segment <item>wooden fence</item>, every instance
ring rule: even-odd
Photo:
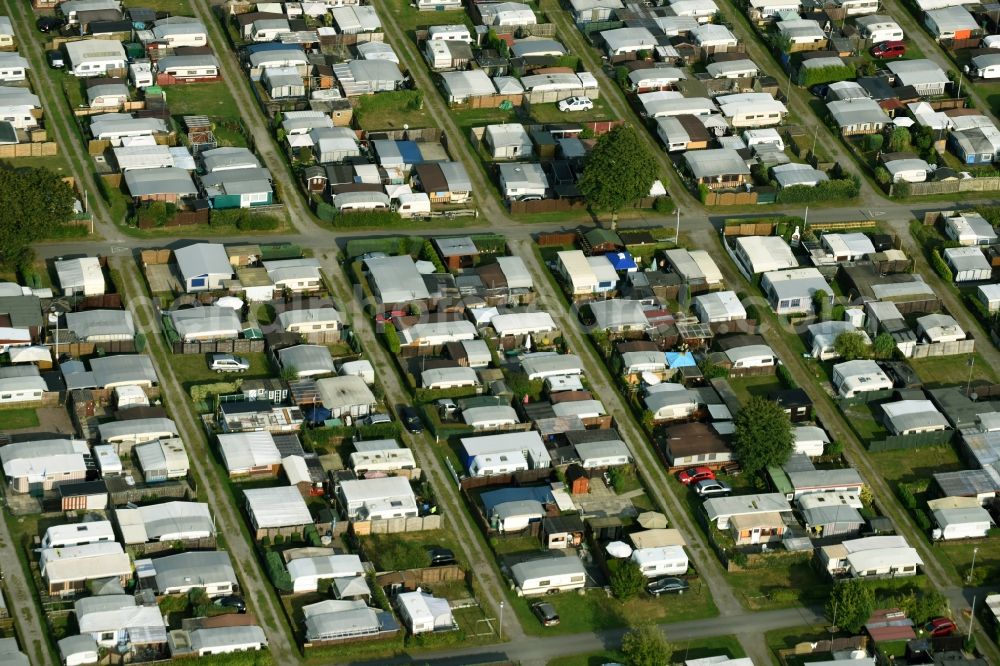
[[[724,192],[710,191],[706,193],[704,203],[708,206],[752,205],[758,203],[758,193],[755,191],[746,192],[742,191]]]
[[[599,87],[581,87],[572,89],[556,90],[538,90],[525,93],[523,100],[530,104],[556,103],[564,99],[575,96],[596,99],[599,97]]]
[[[151,542],[126,546],[126,551],[132,556],[133,560],[173,551],[198,550],[213,550],[217,548],[217,540],[215,536],[204,538]]]
[[[953,434],[952,430],[943,430],[934,432],[916,433],[905,435],[893,435],[880,440],[871,440],[867,442],[866,447],[869,451],[880,452],[894,450],[911,449],[946,444],[951,441]]]
[[[727,220],[723,228],[723,232],[725,236],[769,236],[773,234],[775,226],[774,222],[758,222],[730,223]]]
[[[523,94],[518,94],[504,95],[496,94],[494,95],[485,95],[469,97],[465,102],[459,103],[454,102],[449,103],[449,107],[456,110],[487,109],[495,109],[505,102],[509,102],[515,106],[520,106],[523,101]]]
[[[160,86],[177,84],[200,83],[212,83],[222,81],[222,76],[206,77],[201,76],[187,77],[176,77],[167,73],[158,73],[156,79],[156,84]]]
[[[351,527],[355,535],[362,536],[373,534],[391,534],[434,530],[442,528],[442,517],[439,513],[420,517],[394,518],[395,519],[360,521],[351,521]]]
[[[53,343],[57,355],[68,354],[72,357],[90,356],[100,350],[107,354],[132,353],[136,353],[136,349],[134,340],[99,342],[65,342],[61,340],[57,346]]]
[[[549,468],[536,469],[520,471],[509,473],[484,476],[464,477],[460,479],[459,484],[463,490],[468,490],[493,486],[504,486],[533,484],[550,480],[553,470]]]
[[[975,341],[972,337],[967,339],[958,341],[923,344],[919,344],[914,347],[912,353],[908,358],[930,358],[944,356],[970,354],[974,351]]]
[[[190,487],[182,481],[166,481],[168,482],[111,490],[109,494],[110,505],[120,506],[130,503],[148,502],[149,498],[155,498],[159,500],[167,499],[184,500],[189,499],[192,495]]]
[[[575,244],[577,236],[576,232],[547,232],[545,233],[539,233],[536,238],[536,243],[540,246],[562,246]]]
[[[0,146],[0,158],[5,159],[10,159],[28,157],[36,157],[53,156],[58,154],[58,144],[51,141],[45,141],[34,143],[23,143]]]
[[[509,209],[512,214],[528,214],[570,211],[585,211],[588,207],[586,201],[581,199],[545,199],[534,201],[509,201]],[[628,206],[624,206],[623,209],[649,209],[653,207],[656,197],[646,197]]]
[[[915,196],[962,193],[967,192],[983,192],[1000,190],[1000,177],[983,177],[976,178],[934,182],[914,183],[909,183],[909,194]]]
[[[108,106],[102,107],[78,107],[73,109],[73,114],[78,117],[84,117],[112,112],[129,112],[146,109],[145,101],[139,101],[125,101],[123,105]]]
[[[159,249],[147,249],[141,250],[140,255],[141,261],[144,266],[149,265],[159,265],[168,264],[172,257],[172,250],[165,248]]]
[[[375,580],[377,585],[381,587],[392,585],[402,585],[413,590],[421,586],[444,582],[465,581],[467,575],[459,565],[447,565],[449,566],[430,567],[411,569],[401,571],[387,572],[376,575]]]
[[[172,346],[173,353],[178,354],[234,353],[260,353],[265,351],[265,341],[261,339],[239,339],[235,340],[225,340],[198,342],[175,342]]]

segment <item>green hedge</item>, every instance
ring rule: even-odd
[[[239,230],[274,230],[280,226],[280,221],[277,217],[264,213],[254,212],[250,209],[235,209],[211,210],[209,220],[210,225],[214,227],[234,227]]]
[[[855,69],[846,65],[836,65],[817,68],[811,68],[799,67],[798,84],[805,87],[821,84],[836,82],[855,78],[856,74]]]
[[[419,403],[430,403],[443,398],[455,398],[468,397],[476,395],[476,387],[469,386],[465,387],[460,387],[436,389],[422,388],[415,389],[414,394],[415,400]]]
[[[354,239],[347,242],[345,252],[348,259],[353,259],[367,253],[378,252],[383,252],[390,255],[396,255],[409,254],[414,257],[421,251],[425,238],[418,236],[394,236],[378,238]]]
[[[266,552],[265,561],[269,577],[274,585],[278,590],[288,592],[292,591],[292,583],[290,575],[286,569],[280,554],[272,549]],[[277,544],[280,537],[275,537],[275,543]],[[282,543],[285,540],[281,539]]]
[[[930,260],[932,266],[937,274],[943,279],[950,283],[954,281],[953,273],[941,255],[939,250],[935,248],[931,253]]]
[[[392,228],[408,225],[409,221],[403,219],[397,212],[383,210],[381,211],[362,211],[346,213],[338,213],[331,222],[334,227],[341,228],[375,228],[379,229]]]
[[[815,186],[795,185],[781,189],[777,195],[777,202],[782,203],[809,203],[841,199],[852,199],[858,197],[860,182],[857,176],[847,178],[830,180],[819,183]]]

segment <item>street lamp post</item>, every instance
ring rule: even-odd
[[[973,577],[974,569],[976,560],[976,556],[978,552],[978,547],[973,547],[973,556],[971,564],[969,573],[967,579],[967,584],[971,584]]]
[[[503,622],[504,602],[500,600],[499,605],[499,617],[498,638],[502,639]]]

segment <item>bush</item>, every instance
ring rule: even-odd
[[[916,509],[917,505],[917,501],[910,488],[905,484],[900,484],[897,488],[897,496],[906,508],[912,511]]]
[[[421,250],[420,258],[424,260],[429,261],[434,265],[436,273],[446,273],[447,271],[431,241],[427,239],[424,243]]]
[[[799,69],[798,84],[804,87],[841,81],[855,78],[856,72],[854,68],[846,65],[837,65],[808,69],[803,67]]]
[[[673,201],[668,197],[662,196],[655,199],[653,207],[654,211],[661,214],[666,214],[672,212],[674,208]]]
[[[824,456],[835,456],[839,455],[843,452],[844,448],[843,443],[837,440],[833,440],[824,446]]]
[[[382,333],[386,347],[391,354],[399,354],[401,347],[401,342],[399,338],[398,333],[394,325],[390,322],[385,322]]]
[[[882,148],[884,141],[884,137],[880,134],[870,134],[865,138],[866,147],[869,152],[875,152]]]
[[[914,515],[919,528],[926,533],[931,529],[932,525],[931,521],[926,511],[922,509],[918,509],[914,511]]]
[[[645,583],[645,578],[638,564],[627,560],[608,560],[610,572],[610,584],[612,592],[616,598],[623,601],[633,598],[641,592]]]
[[[265,558],[266,566],[269,577],[273,584],[278,590],[288,592],[292,590],[292,581],[279,553],[275,551],[267,551]]]
[[[397,538],[382,536],[372,536],[371,541],[372,549],[372,557],[376,559],[381,568],[387,571],[392,571],[422,568],[430,566],[430,555],[425,547],[416,542]]]
[[[308,525],[304,531],[305,540],[313,547],[321,547],[322,543],[321,538],[315,525]]]

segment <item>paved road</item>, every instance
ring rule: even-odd
[[[227,491],[220,472],[212,465],[213,455],[205,431],[169,361],[170,355],[159,334],[159,327],[155,325],[156,315],[150,300],[144,297],[143,279],[131,256],[119,256],[113,261],[123,279],[129,309],[139,330],[147,331],[149,355],[155,367],[163,399],[183,439],[199,489],[205,492],[218,532],[222,536],[242,585],[242,594],[252,606],[267,636],[272,653],[280,658],[279,663],[295,663],[298,659],[298,648],[291,640],[280,604],[269,581],[262,575],[240,511]]]
[[[599,632],[526,638],[503,646],[487,646],[438,652],[431,658],[417,654],[403,656],[395,659],[366,662],[355,662],[348,666],[361,666],[417,664],[429,666],[459,666],[508,660],[528,664],[544,664],[547,660],[557,657],[618,648],[625,628]],[[663,624],[659,625],[670,642],[681,646],[687,641],[732,634],[736,632],[748,635],[763,636],[766,632],[801,626],[813,626],[826,624],[820,608],[795,608],[751,613],[745,612],[724,619],[707,619]],[[754,663],[763,666],[774,663],[773,657],[768,656],[762,660],[754,656]]]
[[[24,556],[21,546],[15,542],[8,528],[6,520],[16,521],[17,517],[7,513],[5,508],[0,508],[5,514],[0,519],[0,570],[3,574],[3,591],[8,609],[14,622],[22,651],[27,655],[31,664],[44,665],[56,663],[47,635],[47,624],[40,614],[36,595],[30,577],[26,579],[20,558]]]
[[[505,597],[504,584],[499,577],[493,557],[486,549],[475,525],[471,519],[453,480],[433,450],[434,444],[427,434],[418,437],[406,431],[402,438],[416,456],[420,467],[428,477],[442,510],[446,530],[457,536],[465,551],[468,568],[473,571],[483,594],[478,595],[487,617],[499,617],[499,604]],[[354,333],[359,337],[375,368],[385,395],[385,402],[395,410],[401,405],[410,405],[412,401],[409,391],[403,387],[394,361],[376,337],[371,318],[365,315],[361,301],[354,296],[354,288],[331,254],[323,257],[323,270],[332,280],[337,302],[349,315]],[[525,635],[514,613],[509,612],[504,615],[503,636],[512,640],[522,640]]]

